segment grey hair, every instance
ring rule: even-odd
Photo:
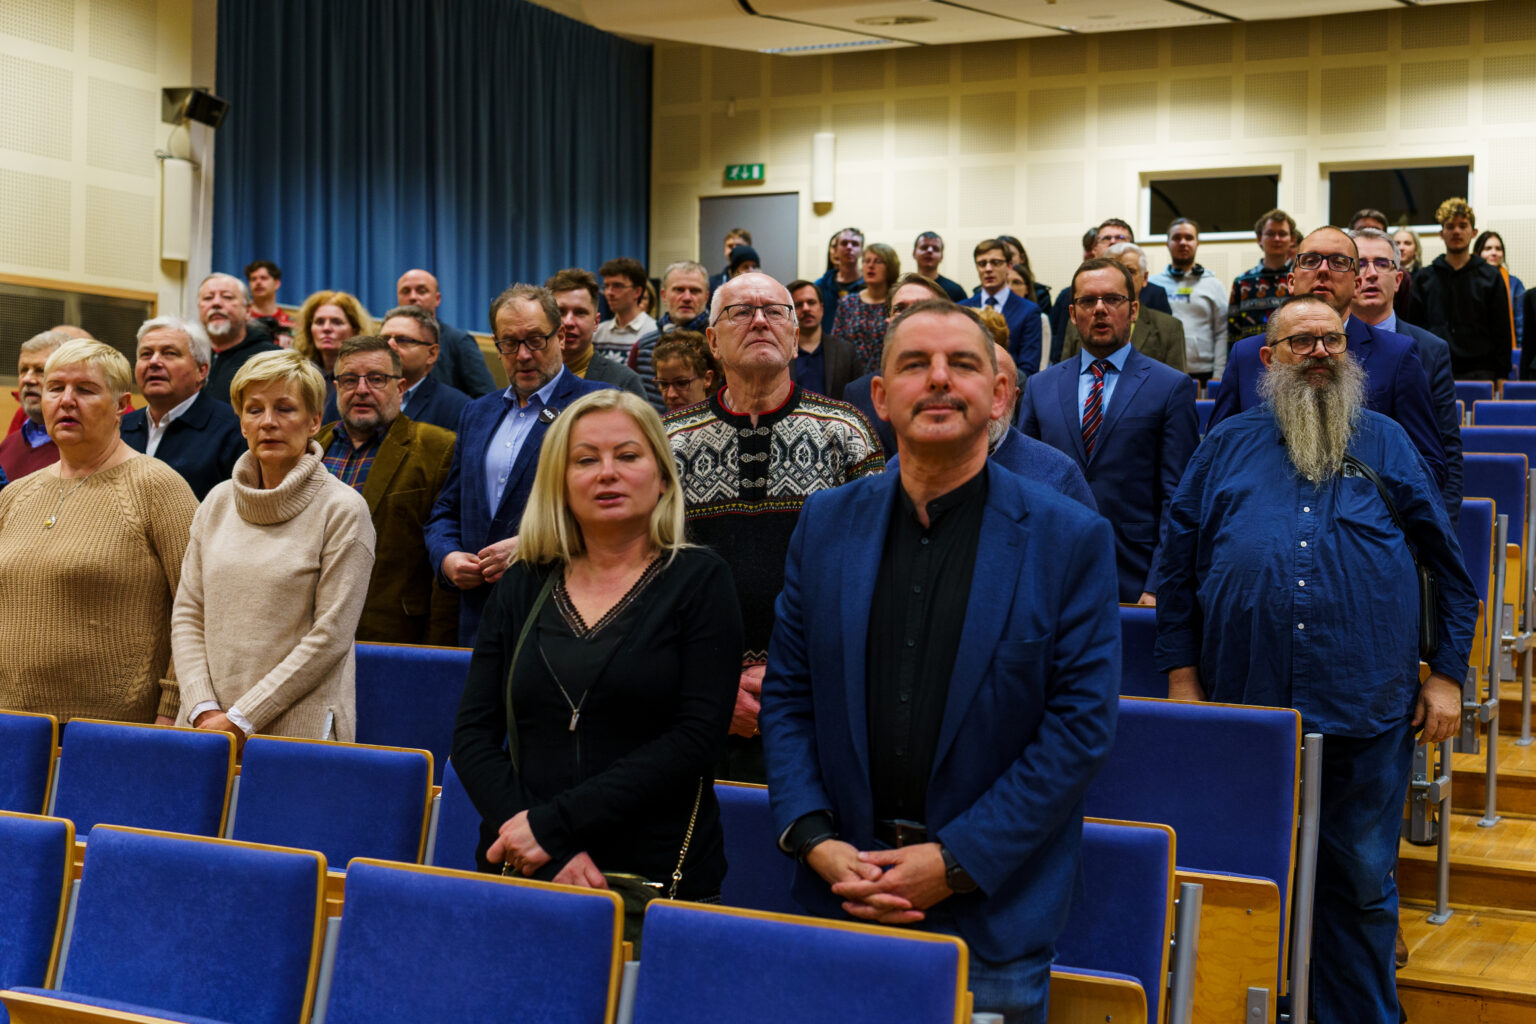
[[[1139,245],[1133,242],[1123,242],[1111,245],[1105,254],[1111,258],[1127,252],[1133,252],[1139,257],[1142,273],[1149,273],[1150,267],[1146,253]]]
[[[20,353],[29,353],[52,349],[57,347],[72,339],[70,335],[63,331],[55,330],[46,330],[23,342],[20,348]]]
[[[247,306],[251,305],[252,300],[247,283],[238,276],[223,272],[213,272],[200,281],[197,290],[199,294],[202,288],[207,282],[216,278],[228,279],[237,285],[244,301]]]
[[[187,340],[190,353],[198,366],[207,366],[211,365],[212,351],[210,339],[199,322],[174,315],[162,315],[143,322],[136,335],[136,343],[142,342],[147,335],[158,330],[171,330],[181,333]]]
[[[664,291],[671,277],[675,273],[687,271],[697,273],[704,279],[706,288],[708,288],[709,272],[702,264],[691,260],[681,260],[670,264],[665,270],[662,277],[662,287]]]
[[[412,304],[390,308],[379,321],[381,331],[383,323],[392,318],[401,317],[413,319],[429,332],[434,343],[440,341],[440,327],[439,322],[433,314],[422,307]]]
[[[1390,234],[1377,228],[1366,227],[1348,231],[1349,236],[1357,242],[1361,239],[1369,239],[1386,242],[1390,249],[1390,257],[1395,268],[1401,268],[1396,242]],[[1356,250],[1358,255],[1358,244]]]

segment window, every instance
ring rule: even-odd
[[[1277,206],[1279,173],[1247,173],[1201,177],[1159,177],[1147,179],[1145,186],[1148,199],[1145,228],[1150,241],[1163,238],[1170,222],[1177,217],[1187,217],[1199,223],[1202,237],[1227,233],[1240,237],[1251,237],[1254,223],[1260,215]]]
[[[1435,212],[1441,201],[1454,196],[1468,197],[1470,186],[1468,165],[1442,165],[1437,166],[1334,170],[1329,173],[1329,224],[1348,226],[1350,217],[1360,209],[1371,208],[1387,214],[1389,225],[1436,226]]]
[[[122,292],[112,295],[97,294],[82,286],[60,283],[53,287],[31,279],[0,278],[0,376],[13,381],[21,344],[36,334],[62,323],[77,324],[125,354],[131,364],[135,357],[137,328],[155,314],[156,300],[152,294]]]

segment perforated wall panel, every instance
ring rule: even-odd
[[[824,57],[770,57],[770,90],[773,97],[801,96],[821,93],[822,88]]]
[[[133,69],[153,73],[156,69],[157,31],[157,0],[89,0],[89,48],[91,56]]]
[[[1141,81],[1099,87],[1098,93],[1098,114],[1097,141],[1100,146],[1115,146],[1156,142],[1157,135],[1158,107],[1158,84],[1154,81]]]
[[[1472,4],[1449,4],[1429,7],[1405,9],[1401,13],[1401,44],[1404,49],[1416,49],[1466,45],[1470,38],[1470,15]]]
[[[1484,23],[1484,39],[1490,41],[1519,41],[1536,39],[1536,18],[1533,18],[1529,0],[1494,0],[1494,2],[1479,5]]]
[[[1228,76],[1176,79],[1170,83],[1169,128],[1171,139],[1175,141],[1197,141],[1227,139],[1232,133],[1232,81]]]
[[[1405,129],[1465,129],[1468,115],[1468,94],[1469,62],[1465,59],[1408,63],[1402,64],[1400,82],[1401,105],[1400,126]]]
[[[1080,35],[1063,37],[1033,39],[1029,41],[1029,72],[1031,76],[1042,77],[1085,73],[1088,69],[1087,60],[1087,37]]]
[[[1308,98],[1308,76],[1306,71],[1266,73],[1244,75],[1244,135],[1248,138],[1264,138],[1305,134],[1307,126]]]
[[[762,93],[761,85],[764,58],[759,54],[735,51],[725,54],[717,50],[711,63],[711,98],[717,101],[735,99],[758,99]]]
[[[4,96],[4,113],[0,117],[0,147],[42,157],[65,160],[72,156],[71,127],[73,92],[73,77],[68,67],[57,67],[0,53],[0,96]]]
[[[1082,147],[1085,141],[1086,103],[1086,88],[1031,89],[1028,96],[1029,121],[1027,131],[1027,144],[1031,151]]]
[[[85,189],[85,273],[147,284],[154,281],[156,231],[154,222],[155,196],[87,185]]]
[[[1099,72],[1106,72],[1153,69],[1159,66],[1159,49],[1162,41],[1157,33],[1149,32],[1105,33],[1097,37],[1098,54],[1097,65]]]
[[[155,133],[159,112],[159,97],[151,91],[92,77],[88,82],[87,161],[91,166],[152,178],[156,172],[154,153],[156,144]]]
[[[1013,40],[1000,40],[991,42],[969,44],[960,48],[961,81],[966,82],[980,82],[1016,79],[1018,71],[1019,43]]]
[[[658,46],[654,54],[653,71],[656,80],[658,101],[663,104],[696,102],[700,95],[700,84],[702,72],[702,49],[691,46],[665,46]]]
[[[996,231],[1000,225],[1010,225],[1015,221],[1016,171],[1012,164],[995,166],[961,168],[959,172],[959,221],[961,226]]]
[[[1170,41],[1169,48],[1170,62],[1173,67],[1182,67],[1212,64],[1229,64],[1233,58],[1233,29],[1227,25],[1195,26],[1179,33]]]
[[[1389,17],[1386,12],[1364,12],[1337,16],[1323,20],[1321,35],[1322,53],[1326,56],[1377,52],[1387,50]]]
[[[1488,197],[1491,203],[1505,205],[1536,205],[1536,180],[1530,172],[1536,165],[1536,138],[1498,138],[1489,141],[1490,162],[1494,170],[1489,176]],[[1518,277],[1536,279],[1536,274],[1513,263]],[[1493,223],[1485,207],[1479,215],[1479,224],[1487,226]],[[1509,233],[1514,236],[1514,230],[1510,227]]]
[[[1361,67],[1327,68],[1322,71],[1322,94],[1330,99],[1321,105],[1319,130],[1326,134],[1334,134],[1378,131],[1386,129],[1389,69],[1385,64]]]
[[[1529,123],[1532,117],[1533,91],[1536,91],[1536,55],[1485,57],[1483,63],[1483,122],[1489,124],[1508,124]]]
[[[918,231],[932,230],[934,225],[951,223],[948,207],[952,189],[952,176],[946,168],[897,171],[894,176],[895,223],[912,229],[908,232],[914,239]],[[909,249],[904,245],[904,238],[892,241],[903,261],[903,271],[916,269],[907,265]]]
[[[1079,159],[1059,162],[1030,164],[1027,170],[1026,184],[1027,192],[1026,215],[1030,224],[1077,225],[1083,220],[1085,166]]]
[[[842,56],[832,64],[832,88],[835,93],[865,90],[876,90],[885,87],[888,58],[886,52],[854,52]]]
[[[59,49],[73,50],[75,45],[75,0],[28,0],[28,2],[7,2],[0,5],[0,33]]]
[[[1244,27],[1245,55],[1248,61],[1306,57],[1309,53],[1310,23],[1305,21],[1260,21],[1247,23]]]
[[[822,129],[822,108],[818,106],[775,108],[769,112],[769,158],[776,164],[808,164],[811,158],[812,136]]]
[[[894,85],[898,87],[943,85],[951,80],[952,55],[961,48],[939,47],[915,47],[891,52],[894,63]]]
[[[960,153],[965,154],[990,153],[1015,150],[1016,145],[1016,94],[1011,92],[962,95],[960,99]]]
[[[847,172],[838,174],[836,179],[837,199],[837,219],[846,223],[864,226],[867,233],[870,224],[885,223],[885,182],[882,172]]]
[[[665,171],[684,171],[698,169],[700,162],[700,124],[698,115],[669,115],[656,119],[657,129],[653,139],[653,149],[658,169]]]
[[[70,245],[72,233],[71,198],[71,183],[66,179],[5,169],[0,169],[0,262],[62,272],[70,269]]]
[[[944,95],[896,99],[894,103],[895,123],[895,144],[897,157],[929,157],[948,156],[950,149],[950,99]]]
[[[763,152],[760,128],[761,115],[759,110],[737,110],[734,116],[721,112],[710,115],[710,165],[718,167],[723,174],[725,165],[735,163],[752,163],[761,159]]]

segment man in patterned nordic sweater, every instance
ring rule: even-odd
[[[724,779],[765,782],[757,722],[761,681],[774,617],[773,604],[781,588],[788,544],[807,494],[884,470],[884,460],[870,424],[854,406],[799,389],[789,372],[796,354],[796,320],[788,291],[768,274],[752,273],[729,280],[713,297],[706,336],[724,371],[725,387],[705,402],[671,413],[664,419],[683,482],[690,540],[711,546],[731,564],[744,618],[746,649],[727,753],[719,774]]]

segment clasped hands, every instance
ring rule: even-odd
[[[489,545],[475,554],[459,551],[452,552],[444,557],[441,567],[442,575],[457,588],[463,590],[473,589],[484,584],[493,584],[505,574],[518,547],[518,537],[514,536]]]
[[[502,825],[498,831],[498,837],[487,850],[486,860],[493,864],[510,864],[512,870],[528,878],[551,861],[551,857],[538,843],[529,823],[527,811],[520,811]],[[606,880],[589,855],[583,850],[572,857],[551,880],[557,883],[597,889],[608,889]]]
[[[830,884],[832,893],[843,898],[842,909],[859,920],[894,925],[904,925],[923,921],[926,910],[952,894],[946,880],[946,870],[939,843],[933,842],[917,844],[896,849],[861,851],[850,844],[836,839],[830,839],[817,844],[806,856],[807,865]]]
[[[193,725],[195,729],[226,732],[234,736],[236,757],[240,756],[247,738],[246,734],[222,711],[208,710],[199,715]]]

